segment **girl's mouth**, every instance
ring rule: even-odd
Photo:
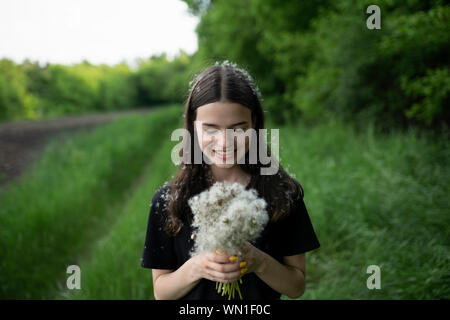
[[[217,150],[213,150],[213,155],[217,158],[223,160],[227,159],[234,155],[234,154],[236,150],[230,150],[225,153],[222,151]]]

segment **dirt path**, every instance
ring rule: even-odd
[[[109,122],[121,116],[138,113],[146,113],[157,108],[141,108],[132,110],[86,115],[64,117],[53,119],[37,121],[26,121],[6,123],[0,123],[0,188],[4,188],[12,181],[19,179],[21,174],[25,168],[38,158],[40,153],[50,139],[57,138],[63,139],[66,133],[75,132],[79,130],[90,130],[98,126]]]

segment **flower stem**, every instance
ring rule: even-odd
[[[235,291],[237,291],[241,300],[243,300],[243,298],[239,287],[239,283],[243,284],[242,283],[242,276],[239,280],[239,282],[237,281],[231,282],[233,283],[228,283],[216,282],[216,288],[217,292],[223,296],[227,294],[228,294],[228,300],[234,299],[235,297]]]

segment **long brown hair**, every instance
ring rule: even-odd
[[[202,164],[195,164],[193,157],[196,148],[202,155],[197,139],[194,139],[194,122],[196,118],[196,109],[204,105],[218,101],[225,102],[237,103],[250,109],[255,130],[264,129],[264,113],[261,105],[259,92],[251,76],[243,69],[235,64],[226,63],[216,64],[208,67],[194,79],[186,102],[184,115],[185,121],[184,127],[189,133],[191,138],[190,161],[182,162],[176,175],[168,184],[169,188],[168,208],[168,217],[165,230],[172,235],[177,235],[184,223],[192,223],[192,213],[187,201],[193,196],[209,188],[212,184],[210,167],[202,160]],[[264,198],[268,204],[267,208],[271,221],[277,221],[289,214],[291,205],[294,200],[304,196],[304,191],[300,183],[286,173],[279,163],[279,172],[273,175],[259,175],[260,167],[269,167],[271,163],[264,165],[260,162],[259,154],[260,141],[257,133],[255,142],[258,153],[256,164],[250,164],[248,151],[245,156],[245,164],[239,164],[243,170],[251,175],[250,188],[256,189],[260,197]],[[267,152],[267,156],[271,156],[270,147],[263,142]],[[183,148],[179,154],[183,159]]]

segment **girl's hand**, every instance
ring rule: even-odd
[[[263,252],[247,241],[245,245],[241,250],[242,256],[240,265],[242,268],[243,273],[242,274],[254,272],[256,273],[260,272],[263,266],[264,258]]]
[[[240,265],[236,257],[216,250],[216,253],[205,253],[195,256],[190,259],[191,269],[191,276],[196,280],[203,278],[216,282],[229,283],[233,282],[239,279],[241,275]]]

